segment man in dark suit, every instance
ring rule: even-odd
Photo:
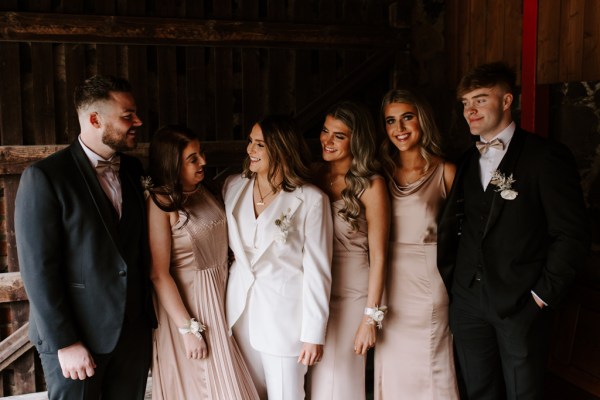
[[[143,399],[151,357],[151,327],[156,324],[150,296],[145,206],[140,181],[142,166],[138,159],[119,153],[136,147],[136,130],[142,123],[136,114],[136,107],[129,83],[123,79],[107,76],[94,76],[77,87],[74,98],[81,129],[79,137],[68,147],[28,167],[22,175],[16,198],[15,227],[20,269],[30,303],[30,338],[40,354],[50,399]]]
[[[517,127],[511,117],[511,108],[514,98],[515,74],[505,63],[491,63],[476,68],[463,77],[458,88],[458,96],[464,107],[463,113],[472,133],[481,140],[461,158],[452,192],[440,220],[438,243],[438,265],[452,299],[450,309],[450,325],[453,332],[458,358],[469,399],[541,399],[550,328],[548,309],[556,306],[565,295],[585,257],[589,246],[589,237],[581,186],[573,157],[565,146],[536,136]]]

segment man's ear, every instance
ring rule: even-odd
[[[97,112],[93,112],[89,114],[89,120],[90,124],[96,128],[100,128],[102,124],[100,120],[100,117],[98,113]]]
[[[503,97],[503,111],[510,110],[513,100],[513,94],[511,93],[505,93]]]

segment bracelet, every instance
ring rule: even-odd
[[[178,328],[179,331],[182,335],[190,333],[197,337],[199,339],[203,339],[201,333],[205,331],[206,330],[206,326],[199,322],[194,318],[191,318],[189,322],[183,327]]]
[[[387,306],[376,306],[373,308],[368,307],[364,309],[364,315],[370,317],[366,323],[369,325],[376,325],[380,330],[382,327],[382,322],[387,312],[388,308]]]

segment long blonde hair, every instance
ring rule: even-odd
[[[404,89],[393,89],[387,93],[383,98],[380,110],[380,121],[384,133],[386,132],[385,111],[385,107],[390,104],[397,103],[403,103],[412,105],[416,108],[421,130],[420,143],[420,152],[426,163],[424,172],[428,171],[435,156],[442,157],[441,144],[441,137],[435,121],[431,107],[425,99],[410,90]],[[380,154],[384,170],[389,180],[393,178],[395,169],[399,159],[399,151],[395,145],[387,138],[380,146]]]
[[[328,110],[327,115],[345,124],[350,131],[350,150],[353,157],[350,168],[344,177],[347,185],[341,194],[345,206],[338,213],[343,219],[349,223],[355,232],[358,228],[357,220],[361,210],[360,195],[371,185],[370,178],[379,171],[380,166],[376,158],[376,149],[375,126],[370,112],[363,106],[357,103],[349,101],[344,101],[334,105]]]

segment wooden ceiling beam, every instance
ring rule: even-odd
[[[348,49],[407,48],[410,39],[408,28],[395,28],[375,25],[311,24],[288,22],[265,22],[142,17],[104,16],[7,12],[0,12],[0,41],[23,42],[88,43],[142,45],[192,45],[199,46],[236,47],[325,48]]]

